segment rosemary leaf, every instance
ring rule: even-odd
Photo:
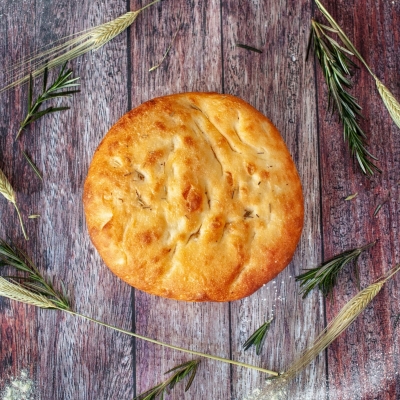
[[[66,70],[66,62],[62,67],[55,81],[47,88],[47,83],[48,71],[45,67],[43,82],[43,91],[34,103],[32,102],[33,90],[33,77],[31,74],[30,76],[28,102],[28,111],[25,119],[21,122],[17,137],[18,138],[22,131],[31,123],[48,114],[69,109],[69,107],[55,107],[51,106],[44,110],[39,111],[40,108],[45,101],[56,98],[64,97],[68,97],[75,93],[79,92],[79,90],[63,90],[69,88],[73,88],[79,86],[77,82],[80,78],[71,78],[72,73],[71,69]],[[24,152],[25,157],[33,168],[33,164],[29,159]],[[34,169],[36,173],[35,167]]]
[[[25,239],[29,241],[23,222],[21,214],[16,201],[16,196],[13,188],[5,175],[1,169],[0,170],[0,192],[7,200],[13,204],[18,216],[21,228]]]
[[[22,152],[25,158],[32,169],[39,178],[39,179],[43,181],[43,180],[42,176],[40,172],[36,166],[26,153],[26,152],[22,151],[24,152]],[[29,218],[31,218],[30,216]]]
[[[373,215],[375,218],[381,209],[383,205],[384,204],[378,204],[374,211]]]
[[[166,374],[175,371],[175,373],[168,379],[162,383],[134,398],[134,400],[156,400],[158,396],[160,399],[164,399],[165,392],[172,390],[176,384],[183,380],[186,376],[190,375],[188,382],[185,388],[185,392],[189,389],[196,375],[198,367],[200,360],[193,360],[177,366],[166,372]]]
[[[336,284],[337,277],[340,271],[349,263],[353,261],[355,265],[362,252],[375,245],[376,241],[352,250],[346,251],[334,257],[316,268],[310,269],[295,278],[296,280],[300,282],[301,292],[304,298],[316,287],[318,287],[326,297],[331,293]]]
[[[372,175],[376,172],[381,172],[379,168],[374,164],[373,160],[378,160],[367,150],[366,137],[358,122],[358,118],[362,117],[361,112],[361,108],[356,99],[345,89],[349,89],[353,86],[350,78],[352,69],[356,66],[349,57],[349,51],[345,51],[338,43],[329,36],[327,32],[335,31],[339,33],[338,29],[326,29],[326,26],[317,22],[312,19],[311,28],[310,47],[313,43],[313,48],[322,70],[322,72],[328,87],[328,109],[334,111],[336,110],[343,125],[345,142],[347,142],[351,153],[353,157],[358,163],[363,173],[368,175]]]
[[[256,348],[256,354],[259,355],[261,354],[261,351],[266,338],[267,333],[273,320],[273,317],[272,317],[256,330],[243,345],[244,351],[248,350],[251,346],[255,346]]]
[[[251,51],[256,52],[261,54],[262,52],[263,54],[263,51],[257,48],[255,48],[255,47],[240,43],[236,43],[235,46],[241,48]]]

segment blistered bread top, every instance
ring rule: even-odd
[[[234,96],[211,93],[183,93],[150,100],[124,115],[111,129],[96,150],[85,182],[83,199],[89,234],[106,265],[119,277],[134,287],[152,294],[180,300],[195,301],[228,301],[242,298],[251,294],[282,271],[291,260],[300,237],[303,223],[303,199],[301,185],[296,168],[278,131],[266,117],[244,101]]]

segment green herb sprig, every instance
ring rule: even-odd
[[[180,382],[188,376],[190,375],[188,382],[185,388],[185,392],[188,391],[196,375],[200,360],[193,360],[177,366],[169,370],[165,374],[175,371],[175,372],[172,376],[162,383],[134,398],[134,400],[156,400],[158,396],[162,400],[163,400],[166,392],[168,392],[174,388],[176,384]]]
[[[376,241],[359,248],[346,251],[334,257],[328,261],[313,269],[306,270],[306,272],[296,277],[295,280],[300,282],[301,292],[304,298],[316,287],[318,287],[326,297],[331,293],[336,284],[338,274],[347,264],[353,261],[355,266],[360,255],[366,250],[375,245]]]
[[[65,293],[61,293],[55,290],[52,284],[47,281],[40,273],[34,264],[24,252],[0,239],[0,267],[9,266],[13,266],[17,271],[25,273],[22,275],[8,277],[22,288],[43,296],[53,303],[53,308],[58,308],[66,310],[70,310],[69,302]]]
[[[351,154],[357,161],[363,173],[368,175],[372,175],[376,172],[381,172],[372,160],[378,160],[367,150],[366,137],[357,120],[362,117],[361,112],[361,108],[356,99],[346,89],[352,88],[352,83],[350,79],[353,70],[356,66],[353,61],[349,58],[353,54],[331,37],[328,33],[340,33],[335,29],[312,20],[309,48],[313,45],[314,52],[319,62],[324,77],[328,87],[329,96],[328,103],[328,110],[337,111],[344,128],[344,139],[348,144]]]
[[[333,31],[338,34],[338,35],[348,51],[352,53],[365,67],[375,81],[376,87],[392,119],[400,129],[400,104],[398,101],[389,90],[378,78],[374,73],[365,60],[348,37],[339,25],[329,13],[319,0],[315,0],[316,3],[319,9],[328,21],[331,26]]]
[[[28,98],[28,111],[25,119],[21,122],[17,137],[18,138],[21,133],[27,126],[45,115],[71,108],[67,106],[57,107],[50,106],[44,110],[39,110],[44,102],[51,99],[63,97],[68,97],[80,91],[76,89],[70,89],[79,86],[77,82],[80,78],[71,78],[72,73],[72,69],[66,69],[66,62],[62,67],[55,81],[47,88],[48,74],[48,69],[45,67],[43,81],[43,90],[34,103],[33,100],[33,78],[32,73],[30,76]]]
[[[243,345],[243,347],[245,351],[249,349],[250,347],[255,346],[256,348],[256,354],[260,356],[262,348],[265,342],[266,336],[269,330],[271,324],[273,320],[273,317],[272,317],[257,329],[249,338]]]

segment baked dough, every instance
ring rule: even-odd
[[[291,260],[301,234],[303,222],[303,199],[301,185],[296,168],[278,131],[266,117],[244,101],[234,96],[211,93],[182,93],[150,100],[124,115],[110,130],[96,150],[85,182],[83,199],[89,233],[94,244],[107,266],[119,277],[136,288],[158,296],[187,301],[227,301],[239,299],[251,294],[282,271]]]

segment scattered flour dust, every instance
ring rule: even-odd
[[[34,382],[30,379],[27,371],[22,370],[19,376],[11,378],[9,382],[5,385],[3,390],[1,392],[1,400],[36,400],[35,393],[35,387]]]

